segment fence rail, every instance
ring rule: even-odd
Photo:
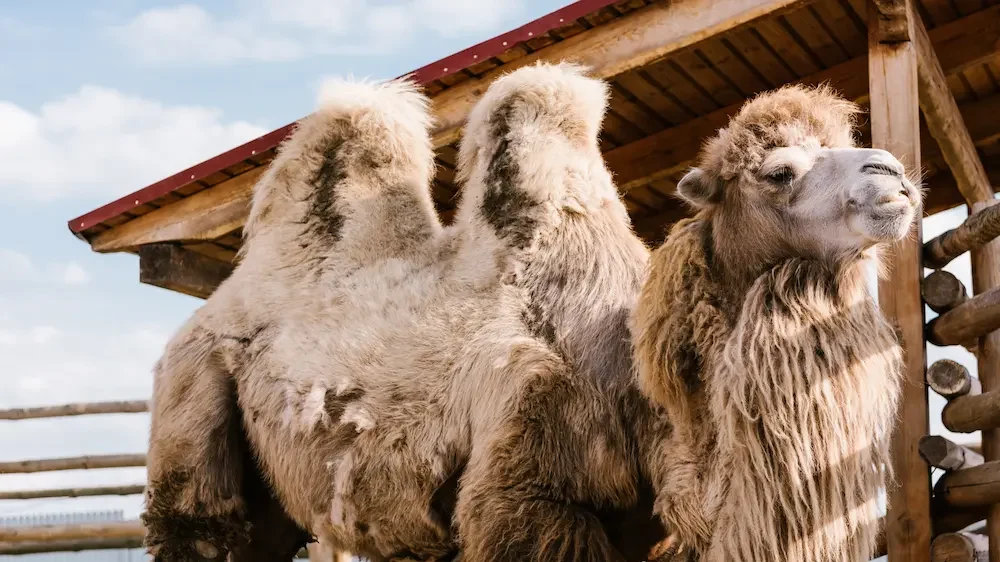
[[[74,403],[59,405],[25,408],[0,409],[0,420],[9,420],[14,421],[21,420],[102,414],[135,413],[149,412],[148,400],[133,400],[131,401],[114,401],[83,403]]]

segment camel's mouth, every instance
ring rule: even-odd
[[[851,201],[854,216],[851,222],[854,230],[873,242],[888,242],[902,239],[907,235],[914,220],[919,202],[919,193],[906,179],[877,175],[866,179],[866,186],[860,191],[866,195],[864,203],[855,200]]]

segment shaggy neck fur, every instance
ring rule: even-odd
[[[710,222],[697,218],[677,224],[665,244],[652,255],[652,273],[637,308],[635,329],[640,378],[644,392],[665,406],[676,426],[677,450],[694,453],[690,462],[672,461],[678,479],[659,500],[666,520],[705,561],[768,562],[778,560],[809,562],[851,562],[870,559],[876,535],[876,498],[886,479],[881,467],[889,466],[888,437],[896,409],[901,358],[896,338],[864,288],[864,260],[858,258],[832,262],[792,258],[775,263],[759,262],[762,271],[737,299],[723,298],[734,288],[722,262],[737,252],[715,236]]]

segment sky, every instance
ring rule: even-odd
[[[310,113],[324,79],[349,75],[379,79],[396,77],[506,31],[569,3],[563,0],[237,0],[200,2],[117,0],[22,2],[0,0],[0,408],[150,397],[151,368],[170,335],[203,301],[139,283],[136,256],[94,253],[67,230],[67,220]],[[0,461],[145,451],[148,433],[147,414],[125,414],[0,423]],[[0,490],[143,483],[142,468],[0,475]],[[138,516],[142,500],[137,496],[120,498],[48,499],[0,502],[0,517],[35,512],[124,509],[128,518]]]
[[[243,0],[200,2],[111,0],[27,2],[0,0],[0,408],[150,397],[152,366],[170,335],[203,301],[139,283],[137,257],[123,254],[97,255],[67,230],[67,220],[310,113],[325,78],[348,75],[378,79],[399,76],[569,3],[564,0]],[[0,461],[146,451],[148,414],[125,414],[0,423]],[[142,468],[0,475],[0,490],[144,483]],[[0,517],[28,513],[122,509],[130,519],[139,516],[141,497],[0,501]],[[961,207],[924,221],[925,240],[957,225],[966,215]],[[928,347],[928,362],[945,357],[956,359],[975,372],[975,360],[964,349]],[[931,394],[931,431],[965,443],[979,436],[952,435],[940,425],[941,398]],[[946,267],[971,287],[968,255]]]

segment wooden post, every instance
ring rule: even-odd
[[[925,380],[924,306],[920,295],[922,238],[919,220],[915,233],[897,245],[887,257],[890,275],[880,282],[879,297],[881,310],[898,328],[905,354],[905,371],[900,404],[901,411],[892,435],[892,459],[898,484],[888,490],[889,509],[886,520],[886,538],[889,562],[929,562],[931,538],[931,488],[929,468],[918,453],[919,440],[928,433],[929,425],[927,394]],[[917,53],[912,41],[882,42],[885,29],[884,14],[894,12],[903,16],[912,33],[914,12],[909,0],[899,0],[902,10],[886,10],[885,2],[868,1],[869,56],[869,78],[872,142],[874,147],[888,150],[903,163],[907,170],[918,170],[920,163],[920,143]]]
[[[975,395],[981,393],[981,387],[978,379],[974,378],[964,366],[952,360],[942,359],[934,362],[927,370],[927,382],[931,389],[948,400],[971,394]]]
[[[929,465],[947,470],[955,470],[977,466],[984,464],[982,455],[963,446],[955,443],[942,436],[926,436],[920,440],[919,448],[920,454]]]
[[[964,532],[946,533],[935,538],[932,545],[932,557],[934,562],[976,562],[985,561],[987,552],[987,539],[982,535]]]
[[[1000,461],[989,461],[977,466],[948,472],[940,480],[937,485],[936,496],[949,505],[960,507],[967,507],[986,506],[1000,502]]]
[[[965,287],[959,279],[949,272],[939,270],[933,272],[924,279],[921,286],[923,299],[932,310],[940,314],[960,305],[968,299]]]
[[[996,239],[971,253],[973,290],[977,294],[1000,286],[1000,240]],[[1000,396],[1000,331],[994,331],[979,339],[978,368],[978,376],[984,393]],[[987,533],[989,540],[989,562],[1000,562],[1000,504],[994,504],[989,508],[987,516]],[[982,432],[983,446],[983,455],[986,461],[1000,461],[1000,429],[987,429]],[[991,197],[985,201],[972,203],[969,213],[978,213],[995,204],[996,200]]]

